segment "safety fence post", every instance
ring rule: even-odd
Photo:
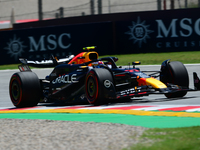
[[[94,15],[94,0],[90,0],[90,5],[91,11],[91,15]]]
[[[64,16],[64,9],[65,8],[61,7],[59,9],[60,14],[60,18],[63,18]]]
[[[157,10],[161,10],[161,0],[157,0]]]
[[[42,0],[38,0],[38,14],[39,20],[43,20],[42,7]]]
[[[102,14],[102,0],[97,0],[98,6],[98,14]]]

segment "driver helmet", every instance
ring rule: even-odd
[[[103,61],[96,61],[98,62],[94,62],[93,61],[92,66],[96,66],[104,64]]]

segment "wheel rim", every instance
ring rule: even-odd
[[[92,100],[96,95],[96,87],[95,82],[93,78],[89,78],[88,83],[87,89],[88,93],[88,95]]]
[[[22,95],[21,85],[20,87],[21,83],[20,80],[17,78],[19,77],[13,76],[12,80],[11,78],[10,89],[10,94],[11,100],[16,107],[21,101]]]
[[[96,99],[97,101],[98,95],[98,89],[99,91],[98,86],[98,80],[95,75],[94,72],[91,71],[89,75],[87,76],[86,81],[86,94],[88,102],[92,104],[95,103]]]
[[[19,98],[20,96],[20,87],[19,86],[15,81],[12,85],[12,96],[16,102]]]

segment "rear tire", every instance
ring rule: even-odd
[[[12,75],[11,80],[10,78],[9,92],[12,103],[17,107],[30,107],[35,106],[39,103],[41,96],[41,90],[40,81],[35,73],[31,72],[20,72]]]
[[[181,62],[177,61],[172,61],[174,62],[169,62],[167,66],[166,66],[163,71],[161,67],[161,81],[166,84],[169,83],[187,88],[189,87],[189,80],[188,73],[186,68]],[[182,97],[186,95],[187,93],[187,91],[181,91],[174,93],[166,94],[164,95],[168,98],[173,98]]]
[[[113,79],[112,75],[107,69],[99,68],[95,68],[91,70],[87,73],[85,84],[85,89],[86,97],[88,101],[90,104],[99,105],[108,103],[108,98],[106,97],[105,86],[106,83],[104,82],[113,83]]]

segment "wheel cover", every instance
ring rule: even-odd
[[[88,95],[92,100],[96,95],[96,87],[95,82],[93,78],[89,78],[88,83],[87,90],[88,88],[87,92],[88,90]]]
[[[22,94],[21,83],[18,77],[14,76],[11,80],[10,85],[10,96],[12,101],[15,106],[16,106],[20,103],[22,98]]]
[[[14,100],[18,100],[20,95],[20,87],[19,86],[15,81],[12,85],[12,98],[13,96]]]
[[[93,76],[95,75],[91,73],[87,78],[86,81],[86,92],[87,98],[89,103],[94,103],[96,100],[98,96],[98,81],[96,77],[97,76]]]

